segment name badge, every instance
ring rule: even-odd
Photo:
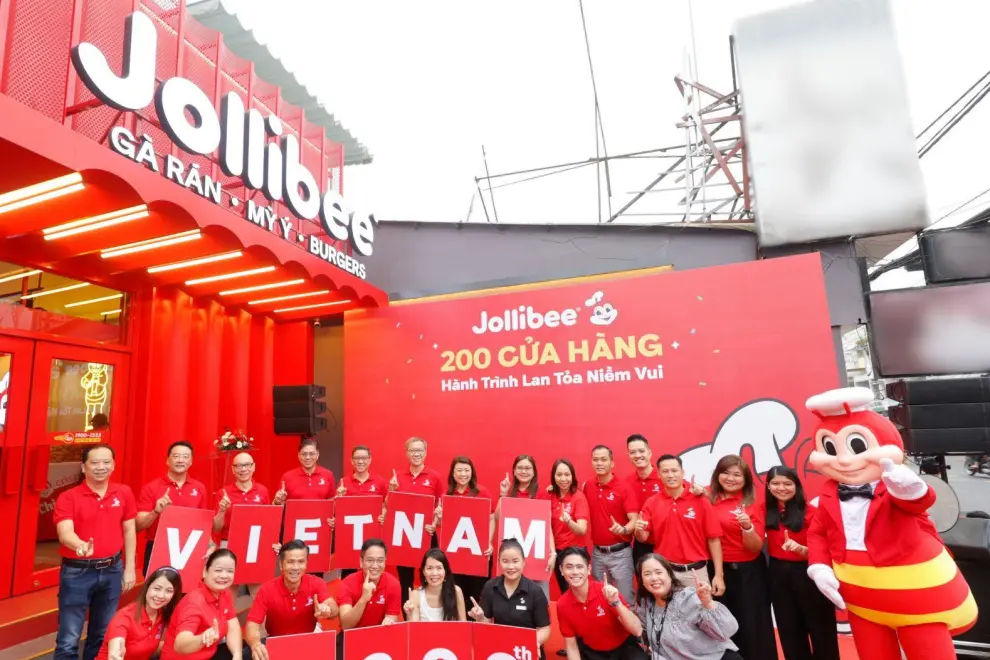
[[[518,610],[524,611],[527,609],[526,606],[522,605],[517,605],[516,608]]]

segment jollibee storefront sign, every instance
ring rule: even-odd
[[[157,31],[149,16],[137,11],[126,18],[122,74],[118,75],[109,65],[107,56],[95,45],[84,41],[71,50],[75,70],[91,92],[105,104],[118,110],[138,112],[153,104],[162,128],[174,144],[189,154],[207,156],[219,151],[218,163],[225,175],[241,179],[247,188],[261,191],[270,202],[283,201],[297,218],[312,220],[318,218],[329,237],[349,242],[359,256],[372,256],[377,221],[371,212],[351,210],[333,187],[321,192],[315,175],[301,162],[299,141],[276,116],[265,117],[255,108],[248,110],[239,94],[230,91],[221,98],[219,115],[208,95],[191,81],[180,77],[169,78],[156,87]],[[126,127],[116,126],[108,134],[112,149],[216,204],[221,204],[222,184],[194,164],[189,166],[168,152],[157,156],[150,137],[133,135]],[[244,218],[288,240],[307,243],[307,251],[363,279],[367,277],[365,265],[313,235],[290,237],[291,222],[277,217],[274,210],[248,200],[244,205]],[[231,206],[239,206],[242,201],[231,197]]]
[[[344,660],[459,660],[472,658],[476,660],[536,660],[539,656],[539,648],[536,642],[536,630],[499,625],[462,622],[417,622],[353,629],[344,632]]]

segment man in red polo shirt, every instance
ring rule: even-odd
[[[353,574],[342,580],[338,589],[339,617],[341,629],[345,631],[350,629],[381,625],[389,625],[399,622],[402,609],[402,593],[398,580],[385,571],[387,549],[385,543],[381,539],[373,538],[365,541],[361,549],[361,571]],[[343,634],[337,636],[338,649],[337,658],[343,658]]]
[[[435,500],[435,507],[446,490],[445,479],[436,471],[425,466],[427,451],[427,441],[417,437],[412,437],[406,441],[405,447],[409,468],[398,474],[394,469],[389,486],[390,491],[433,496]],[[406,594],[414,585],[415,568],[398,565],[397,570],[401,587],[401,593]],[[431,547],[438,547],[434,525],[430,524],[426,529],[431,535]],[[379,522],[384,523],[385,513],[384,508]]]
[[[276,493],[273,501],[274,505],[283,505],[286,500],[324,500],[333,499],[335,492],[334,476],[331,471],[317,464],[319,457],[319,451],[316,439],[312,437],[305,437],[300,442],[298,454],[300,467],[290,470],[283,475],[280,488]]]
[[[270,501],[268,489],[264,486],[253,481],[253,475],[255,471],[255,463],[251,454],[243,452],[234,456],[232,463],[232,469],[235,479],[234,485],[223,488],[216,493],[217,511],[213,523],[213,530],[220,533],[221,547],[226,547],[228,538],[230,522],[230,513],[233,507],[241,504],[264,505]]]
[[[638,511],[641,511],[646,501],[655,494],[659,493],[662,487],[659,474],[652,463],[652,452],[647,439],[643,435],[633,434],[627,438],[627,453],[635,472],[625,479],[633,491],[637,501]],[[636,565],[641,557],[653,551],[653,547],[634,538],[633,545],[633,564]]]
[[[326,582],[306,572],[309,550],[305,542],[297,539],[284,544],[279,551],[281,575],[263,584],[257,594],[248,614],[244,638],[252,652],[252,660],[268,660],[267,650],[261,639],[261,627],[263,623],[269,637],[309,633],[314,631],[320,620],[337,617],[338,606],[329,592]]]
[[[389,489],[389,483],[381,476],[370,472],[371,459],[371,451],[367,446],[359,445],[352,449],[351,460],[353,471],[351,475],[342,477],[336,491],[337,497],[348,496],[374,495],[387,496]],[[340,578],[342,579],[356,572],[356,569],[340,569]],[[332,530],[335,525],[335,517],[331,517],[327,522]],[[335,542],[335,535],[332,542]]]
[[[560,567],[569,587],[557,602],[557,613],[558,625],[565,642],[568,660],[620,660],[645,659],[646,655],[638,646],[638,639],[643,632],[639,616],[630,610],[627,602],[614,586],[598,582],[590,577],[590,558],[586,548],[575,546],[566,548],[561,553]]]
[[[687,586],[696,586],[696,579],[707,579],[707,572],[698,570],[706,567],[708,559],[712,560],[714,571],[711,587],[714,595],[721,595],[725,591],[721,542],[722,530],[710,501],[702,490],[685,485],[681,458],[666,453],[658,459],[657,466],[663,482],[662,492],[650,498],[643,507],[635,533],[638,540],[653,543],[654,551],[670,561],[675,569],[675,576]]]
[[[209,508],[206,489],[203,483],[189,477],[188,473],[193,461],[193,446],[185,440],[171,443],[167,453],[167,474],[148,483],[141,490],[137,499],[137,509],[136,526],[137,531],[147,530],[143,567],[143,573],[147,575],[160,516],[166,507],[172,505],[179,507],[203,509]]]
[[[639,510],[634,492],[628,483],[615,476],[613,472],[614,465],[612,451],[604,445],[597,445],[592,452],[592,465],[597,478],[584,484],[583,490],[589,506],[591,535],[593,546],[593,556],[592,569],[596,580],[601,580],[607,574],[619,591],[630,603],[633,599],[633,578],[634,570],[631,545],[633,531]]]
[[[85,447],[82,453],[83,482],[58,496],[54,513],[62,560],[58,593],[58,616],[59,624],[54,655],[55,660],[78,660],[83,625],[89,611],[89,627],[82,660],[93,660],[101,647],[106,629],[116,610],[120,594],[134,586],[136,579],[135,556],[136,538],[135,519],[137,511],[133,492],[126,485],[110,483],[109,479],[114,469],[114,452],[111,447],[97,444]]]

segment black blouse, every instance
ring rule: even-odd
[[[487,581],[482,591],[480,604],[485,616],[496,624],[536,629],[550,626],[549,603],[542,589],[534,581],[522,576],[519,584],[511,596],[507,596],[504,584],[504,575]]]

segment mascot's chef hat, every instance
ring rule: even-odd
[[[903,450],[903,441],[895,425],[887,418],[873,411],[870,407],[875,398],[872,390],[860,387],[834,389],[807,399],[806,407],[820,419],[819,423],[813,434],[817,438],[818,430],[825,429],[834,434],[847,426],[858,425],[870,429],[875,436],[879,445],[893,445]]]

